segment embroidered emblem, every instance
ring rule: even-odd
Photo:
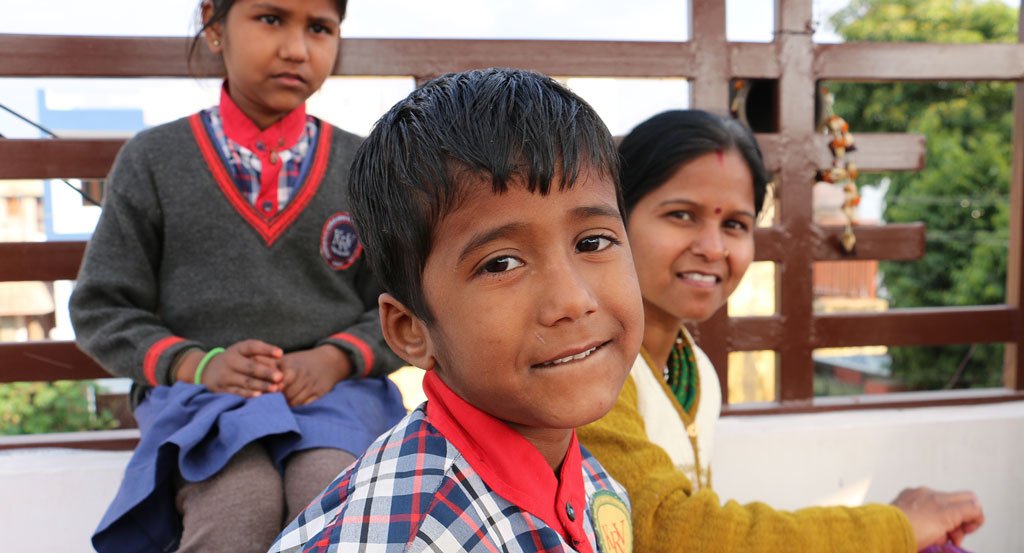
[[[323,228],[320,240],[320,250],[323,258],[334,270],[342,270],[351,266],[360,256],[362,252],[362,246],[359,240],[353,223],[349,214],[340,212],[329,217]]]
[[[593,495],[591,501],[591,514],[600,549],[603,553],[631,553],[633,549],[633,534],[630,513],[624,502],[615,494],[606,490],[600,490]]]

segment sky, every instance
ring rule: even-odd
[[[686,0],[434,0],[351,0],[341,35],[354,38],[469,38],[680,41],[688,39]],[[38,119],[40,91],[44,91],[46,107],[51,110],[100,109],[141,109],[146,127],[168,122],[216,103],[220,81],[189,79],[24,79],[0,77],[0,102],[33,119]],[[0,34],[33,34],[132,36],[191,36],[195,31],[197,0],[0,0]],[[630,79],[570,78],[566,83],[593,105],[615,135],[624,135],[639,122],[662,110],[688,107],[689,87],[683,79]],[[308,102],[308,111],[347,130],[366,135],[379,115],[413,89],[412,78],[364,78],[334,77]],[[727,38],[734,41],[770,42],[773,38],[774,0],[726,0]],[[72,239],[92,230],[99,208],[83,206],[80,198],[64,187],[55,186],[47,201],[47,209],[64,215],[52,218],[55,235]],[[840,41],[828,25],[828,17],[847,5],[850,0],[812,0],[817,43]],[[10,138],[39,138],[40,132],[0,110],[0,134]],[[880,216],[881,192],[861,206],[875,206],[866,219]],[[59,339],[72,336],[64,316],[58,316]],[[865,200],[876,191],[864,186]],[[1002,0],[1014,6],[1019,0]]]
[[[440,0],[351,0],[341,33],[346,37],[471,38],[679,41],[688,39],[687,0]],[[28,79],[0,78],[0,102],[34,119],[38,114],[38,90],[44,90],[48,109],[142,109],[146,126],[164,123],[216,103],[219,82],[215,80],[179,79]],[[200,0],[1,0],[0,33],[61,34],[124,36],[192,36]],[[683,79],[578,79],[566,83],[595,106],[614,134],[625,134],[641,120],[665,109],[688,107],[688,85]],[[309,102],[309,111],[355,133],[366,134],[378,116],[413,89],[411,78],[345,78],[332,78]],[[736,41],[771,42],[775,2],[771,0],[726,0],[727,38]],[[829,16],[846,6],[850,0],[812,0],[816,42],[837,42],[840,38],[828,27]],[[39,137],[37,131],[0,110],[0,134],[14,138]],[[1002,0],[1014,6],[1020,0]]]
[[[436,0],[429,2],[406,0],[351,0],[341,34],[347,37],[470,38],[636,40],[674,41],[688,39],[686,0],[631,0],[624,11],[622,0]],[[48,109],[107,109],[142,108],[146,124],[155,126],[215,103],[219,83],[192,79],[0,79],[0,101],[31,118],[38,113],[37,89],[45,90]],[[0,19],[0,33],[130,36],[188,36],[194,34],[197,0],[36,0],[29,2],[0,0],[11,4]],[[571,79],[568,84],[597,108],[614,134],[624,134],[640,121],[661,110],[688,106],[688,85],[683,79]],[[309,111],[355,133],[366,134],[378,116],[413,89],[411,78],[334,78],[309,102]],[[774,4],[772,0],[727,0],[727,34],[730,40],[771,41]],[[0,134],[14,138],[37,137],[39,132],[0,111]],[[816,17],[822,20],[846,4],[848,0],[813,0]],[[823,29],[815,38],[820,41],[836,41],[835,35]]]
[[[500,0],[436,0],[429,2],[402,0],[350,0],[347,18],[342,29],[344,36],[356,37],[505,38],[543,38],[633,40],[682,40],[686,38],[685,0],[631,0],[628,5],[620,0],[522,0],[515,2]],[[3,0],[13,5],[0,20],[0,33],[85,34],[156,36],[178,36],[191,33],[198,0],[35,0],[30,2]],[[770,40],[774,1],[768,0],[727,0],[728,31],[732,40]],[[813,0],[816,18],[823,19],[846,4],[848,0]],[[402,13],[403,17],[393,18],[394,13]]]
[[[468,38],[679,41],[688,39],[687,0],[507,0],[351,0],[341,34],[347,37],[398,38]],[[146,127],[168,122],[216,103],[220,82],[215,79],[32,79],[0,78],[0,103],[38,121],[40,90],[45,91],[45,106],[51,110],[100,109],[141,109]],[[198,0],[0,0],[6,7],[0,20],[0,33],[129,36],[191,36],[195,33]],[[625,135],[639,122],[663,110],[689,107],[689,87],[684,79],[569,78],[566,83],[593,105],[615,135]],[[412,78],[331,78],[308,102],[308,111],[357,134],[367,134],[380,114],[413,90]],[[771,42],[772,38],[774,0],[726,0],[727,39],[737,41]],[[840,38],[830,29],[827,18],[847,5],[850,0],[812,0],[816,42],[837,42]],[[0,134],[12,138],[38,138],[41,132],[0,110]],[[60,229],[70,236],[89,231],[95,217],[63,218],[76,228]],[[1003,0],[1014,5],[1018,0]]]
[[[471,38],[680,41],[688,38],[686,0],[519,0],[503,0],[351,0],[341,33],[346,37]],[[99,109],[141,109],[146,126],[151,126],[174,120],[216,103],[220,81],[213,79],[32,79],[0,78],[0,102],[33,119],[39,119],[39,90],[45,91],[45,106],[52,110]],[[191,36],[195,31],[197,0],[0,0],[4,9],[0,18],[0,33],[130,36]],[[595,107],[615,135],[624,135],[639,122],[662,110],[689,107],[689,87],[684,79],[639,79],[571,78],[566,83]],[[411,91],[414,85],[411,77],[367,78],[332,78],[308,101],[308,111],[355,133],[366,135],[380,114]],[[771,0],[726,0],[727,38],[736,41],[771,42],[775,2]],[[849,0],[812,0],[816,42],[839,42],[827,19],[848,4]],[[0,110],[0,134],[12,138],[37,138],[40,132]],[[1015,5],[1019,0],[1002,0]]]

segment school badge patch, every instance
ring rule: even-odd
[[[362,252],[362,246],[359,240],[353,223],[348,213],[339,212],[330,216],[323,227],[320,242],[320,250],[323,258],[334,270],[343,270],[351,266],[360,256]]]
[[[601,551],[605,553],[631,553],[633,549],[633,535],[630,512],[625,503],[615,494],[606,490],[595,492],[591,501],[591,515]]]

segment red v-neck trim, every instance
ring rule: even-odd
[[[574,430],[558,479],[539,451],[520,434],[503,422],[470,404],[456,394],[432,371],[428,371],[422,384],[427,398],[427,420],[452,443],[491,489],[500,496],[539,518],[548,526],[558,533],[579,552],[592,552],[584,528],[587,506],[582,464],[582,453]],[[567,514],[571,511],[573,520]]]
[[[218,187],[236,211],[261,237],[268,247],[272,246],[285,230],[293,223],[316,194],[324,176],[329,158],[332,127],[326,124],[320,125],[316,150],[305,182],[300,185],[298,194],[290,200],[284,209],[266,217],[246,200],[235,184],[210,138],[203,123],[201,114],[197,113],[188,118],[194,137]]]

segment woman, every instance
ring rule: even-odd
[[[709,462],[714,428],[722,397],[714,368],[686,331],[685,324],[705,321],[724,305],[754,258],[754,222],[763,205],[768,178],[753,135],[737,121],[700,111],[666,111],[641,124],[621,142],[623,195],[628,218],[627,229],[643,298],[646,326],[642,350],[612,411],[604,418],[579,430],[580,440],[628,491],[632,502],[635,551],[752,551],[909,552],[950,539],[957,543],[982,523],[984,517],[973,493],[940,493],[926,489],[904,490],[891,506],[811,508],[791,513],[776,511],[761,503],[743,506],[731,501],[722,507],[711,487]]]

